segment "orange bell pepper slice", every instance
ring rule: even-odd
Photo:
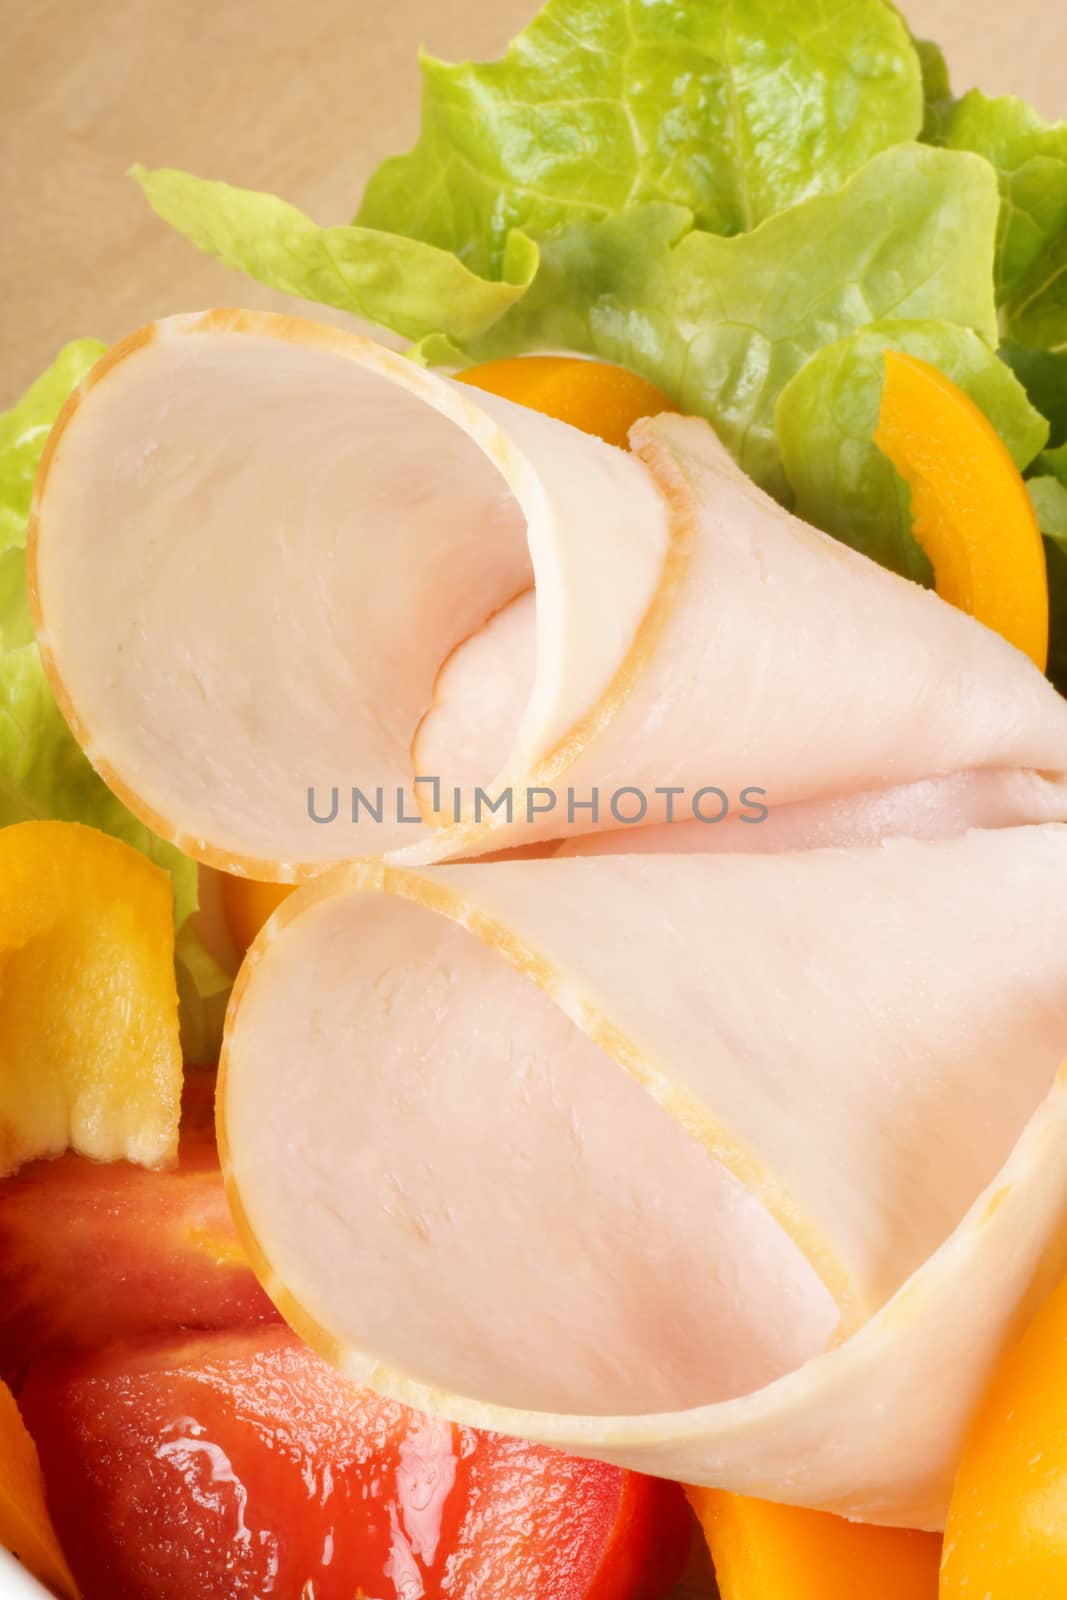
[[[937,1600],[941,1538],[932,1534],[851,1523],[839,1517],[714,1490],[694,1488],[687,1492],[709,1544],[722,1600]]]
[[[875,442],[910,486],[914,534],[933,564],[937,593],[976,618],[1027,654],[1043,672],[1048,661],[1049,599],[1043,543],[1034,510],[1022,478],[1002,440],[983,413],[965,393],[934,367],[908,354],[889,350],[885,356],[885,378]]]
[[[220,885],[220,896],[224,920],[234,946],[241,955],[245,954],[260,930],[280,904],[294,892],[296,886],[255,880],[222,873]]]
[[[169,876],[132,847],[93,829],[65,822],[28,822],[0,829],[0,1132],[0,1176],[29,1160],[73,1149],[98,1161],[126,1159],[148,1166],[164,1166],[176,1158],[182,1087],[182,1069],[174,963],[173,901]]]
[[[617,446],[626,447],[630,428],[640,418],[675,409],[660,389],[626,369],[607,363],[562,356],[523,356],[481,364],[457,375],[460,381],[501,396],[562,421]]]
[[[77,1588],[51,1523],[46,1506],[44,1484],[36,1449],[9,1388],[0,1381],[0,1546],[12,1552],[34,1576],[66,1600],[76,1600]]]
[[[1067,1280],[1045,1304],[1032,1323],[1005,1355],[974,1423],[963,1454],[949,1510],[942,1577],[942,1600],[1056,1600],[1067,1593]]]

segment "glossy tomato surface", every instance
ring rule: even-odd
[[[40,1449],[52,1513],[85,1600],[480,1600],[658,1600],[670,1592],[686,1559],[691,1525],[677,1486],[420,1415],[351,1385],[283,1328],[189,1339],[157,1339],[94,1356],[42,1363],[32,1369],[22,1394],[22,1409]]]

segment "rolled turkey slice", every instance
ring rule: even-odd
[[[293,879],[335,860],[399,847],[421,828],[411,745],[440,667],[459,643],[536,580],[540,602],[536,679],[515,736],[515,762],[532,767],[608,689],[657,590],[671,537],[666,503],[647,472],[634,457],[524,408],[432,376],[397,354],[339,330],[287,317],[223,311],[171,318],[135,333],[101,361],[68,404],[52,435],[38,481],[29,544],[30,584],[41,651],[63,710],[96,767],[137,814],[200,860],[264,878]],[[351,823],[351,788],[358,786],[382,815]],[[346,797],[333,826],[322,821],[334,788]]]
[[[977,769],[880,790],[841,794],[769,808],[756,799],[739,813],[718,816],[722,804],[712,802],[708,817],[647,826],[624,825],[572,836],[541,848],[558,856],[625,853],[746,851],[760,853],[842,846],[870,846],[897,837],[923,839],[950,838],[968,830],[1009,827],[1025,816],[1035,821],[1055,821],[1064,801],[1060,787],[1040,774],[992,769]]]
[[[268,879],[297,880],[356,854],[432,862],[615,825],[609,799],[621,785],[646,795],[645,824],[667,820],[666,787],[764,790],[770,808],[988,771],[1006,774],[1007,822],[1067,816],[1067,707],[1021,654],[946,604],[799,523],[746,481],[703,421],[666,417],[637,426],[632,455],[485,392],[467,389],[346,332],[283,316],[221,311],[171,318],[131,336],[98,365],[57,422],[39,475],[28,548],[31,594],[42,655],[61,706],[90,757],[115,791],[154,829],[203,861]],[[474,817],[475,789],[513,804]]]
[[[241,969],[229,1018],[219,1098],[219,1131],[232,1206],[262,1280],[289,1320],[327,1357],[353,1376],[415,1406],[660,1474],[893,1523],[938,1525],[966,1424],[999,1349],[1025,1308],[1064,1264],[1067,1211],[1067,963],[1067,827],[1043,825],[865,848],[758,854],[628,855],[407,869],[359,862],[333,871],[283,905]]]

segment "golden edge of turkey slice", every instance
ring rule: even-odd
[[[278,1276],[245,1213],[231,1164],[225,1112],[230,1040],[243,997],[267,949],[288,924],[321,901],[340,893],[378,893],[398,896],[462,926],[550,998],[581,1032],[598,1045],[763,1205],[809,1263],[835,1301],[841,1318],[835,1339],[843,1340],[866,1320],[871,1308],[862,1304],[851,1276],[815,1225],[755,1155],[673,1081],[661,1063],[645,1053],[548,960],[458,890],[414,872],[379,862],[354,862],[332,868],[281,905],[258,936],[241,967],[230,999],[219,1069],[217,1100],[217,1138],[229,1202],[244,1246],[263,1285],[293,1327],[325,1358],[342,1369],[356,1361],[361,1372],[374,1365],[374,1386],[421,1409],[435,1409],[430,1397],[441,1393],[376,1364],[369,1355],[347,1351],[299,1305]],[[450,1411],[470,1408],[472,1424],[535,1438],[519,1419],[504,1426],[472,1419],[501,1411],[520,1419],[527,1415],[460,1397]]]
[[[696,535],[696,519],[692,493],[681,468],[668,449],[639,421],[631,433],[634,453],[645,463],[668,508],[668,542],[657,588],[611,684],[557,745],[528,773],[512,774],[505,770],[487,785],[492,794],[510,786],[515,794],[515,810],[521,814],[525,808],[527,791],[552,786],[575,764],[628,698],[657,651],[685,582]],[[481,855],[494,850],[493,834],[508,824],[494,815],[480,822],[465,820],[440,827],[428,840],[387,853],[385,859],[400,865],[417,867]],[[433,822],[433,812],[423,811],[424,821]]]
[[[954,1468],[945,1458],[916,1468],[916,1485],[901,1492],[863,1489],[830,1494],[804,1488],[811,1444],[799,1443],[795,1470],[788,1476],[760,1465],[760,1442],[773,1438],[778,1455],[795,1419],[809,1417],[814,1406],[827,1412],[818,1435],[834,1457],[833,1439],[850,1425],[849,1395],[868,1392],[893,1358],[894,1344],[921,1323],[983,1314],[983,1303],[952,1304],[957,1271],[984,1251],[1015,1252],[1022,1215],[1037,1208],[1046,1219],[1040,1247],[1030,1240],[1026,1289],[1001,1319],[970,1386],[976,1404],[999,1350],[1050,1291],[1067,1266],[1067,1061],[1003,1165],[950,1235],[884,1305],[874,1310],[859,1305],[847,1273],[818,1232],[760,1163],[674,1084],[658,1062],[648,1058],[544,958],[461,894],[412,872],[374,861],[335,866],[280,907],[252,946],[233,989],[219,1071],[216,1130],[227,1195],[242,1243],[262,1284],[287,1321],[321,1356],[352,1379],[408,1406],[479,1429],[494,1431],[660,1475],[701,1481],[692,1464],[708,1443],[732,1456],[730,1472],[715,1471],[712,1485],[888,1525],[941,1529]],[[302,912],[335,893],[392,893],[460,924],[545,992],[579,1029],[603,1048],[760,1200],[816,1271],[842,1310],[838,1336],[826,1352],[748,1395],[675,1412],[604,1416],[532,1411],[483,1401],[422,1381],[341,1342],[304,1309],[277,1274],[248,1220],[232,1170],[225,1121],[229,1038],[245,992],[271,942]]]
[[[439,379],[398,354],[343,329],[288,315],[222,307],[163,319],[134,331],[105,354],[67,399],[46,442],[35,483],[27,533],[26,566],[31,613],[44,670],[60,710],[93,767],[127,808],[159,836],[195,859],[220,871],[263,881],[302,883],[333,869],[333,862],[268,859],[218,848],[185,831],[140,796],[98,750],[91,730],[80,716],[58,666],[42,604],[38,572],[40,517],[52,466],[70,424],[86,396],[140,349],[160,340],[214,332],[272,338],[356,360],[439,408]],[[624,701],[655,650],[683,581],[694,534],[691,498],[680,471],[671,464],[667,453],[650,440],[647,449],[656,456],[655,482],[669,503],[668,543],[657,586],[636,635],[609,688],[535,771],[521,777],[521,789],[552,783],[573,762]],[[444,413],[474,441],[498,470],[521,507],[524,502],[524,481],[532,470],[501,428],[458,385]],[[426,843],[405,849],[399,859],[421,864],[492,849],[492,834],[503,824],[492,818],[478,824],[462,823],[440,830]],[[503,774],[490,787],[507,782]]]

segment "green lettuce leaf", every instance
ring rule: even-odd
[[[197,865],[134,818],[97,775],[67,727],[49,688],[32,633],[26,590],[24,544],[33,481],[47,435],[66,398],[106,348],[94,340],[81,340],[67,346],[15,407],[0,418],[0,533],[5,544],[0,559],[0,826],[38,818],[84,822],[125,840],[170,872],[173,881],[176,925],[184,924],[197,906]]]
[[[71,734],[51,693],[34,643],[0,653],[0,826],[28,820],[43,819],[81,822],[111,834],[134,846],[171,874],[174,890],[175,923],[180,927],[197,908],[197,865],[137,820],[99,778]]]
[[[0,550],[24,546],[34,481],[44,445],[53,423],[68,395],[82,380],[107,347],[94,339],[82,339],[66,344],[53,363],[30,387],[12,409],[0,416]]]
[[[1067,228],[1050,243],[1016,285],[1003,310],[1003,324],[1007,336],[1015,341],[1060,356],[1067,356]]]
[[[1067,230],[1067,124],[1049,125],[1022,101],[1013,97],[990,99],[975,89],[953,105],[941,127],[940,140],[947,148],[970,151],[985,157],[997,171],[1002,200],[996,259],[997,301],[1008,304],[1007,326],[1025,342],[1040,343],[1044,341],[1028,339],[1014,327],[1018,314],[1011,309],[1015,296],[1037,262]]]
[[[1027,487],[1043,533],[1047,539],[1052,539],[1067,553],[1067,484],[1058,477],[1050,474],[1030,479]]]
[[[1039,459],[1038,465],[1041,470],[1052,474],[1067,488],[1067,442],[1056,448],[1045,451]]]
[[[921,138],[928,143],[942,143],[944,130],[955,103],[952,92],[949,69],[943,51],[931,40],[917,39],[913,41],[920,62],[924,99],[924,119]]]
[[[176,984],[178,992],[180,1032],[183,1055],[187,1062],[208,1064],[217,1060],[221,1044],[226,1011],[233,978],[207,949],[192,926],[188,922],[177,934],[175,949]]]
[[[357,223],[406,234],[457,253],[471,269],[494,277],[502,268],[513,228],[540,233],[570,222],[608,217],[634,205],[662,202],[686,207],[700,228],[729,235],[745,231],[812,194],[831,192],[879,151],[917,136],[924,116],[920,63],[903,20],[881,0],[704,0],[551,0],[498,62],[452,65],[424,57],[422,132],[411,152],[385,161],[368,184]]]
[[[604,222],[577,223],[541,240],[541,269],[526,296],[466,354],[479,360],[544,348],[583,351],[627,366],[659,384],[683,410],[708,417],[748,473],[771,492],[789,498],[775,431],[775,408],[781,391],[816,351],[879,318],[946,320],[970,328],[992,345],[997,335],[991,270],[999,203],[995,177],[988,164],[972,155],[904,144],[879,156],[833,195],[815,196],[748,233],[729,238],[692,230],[690,213],[669,205],[634,208]],[[449,347],[437,341],[421,349],[424,360],[449,356]]]
[[[1034,460],[1047,440],[1048,425],[1028,401],[1024,388],[988,346],[972,331],[945,322],[888,320],[871,326],[820,351],[783,390],[777,409],[777,430],[786,473],[795,493],[798,514],[889,568],[926,584],[933,578],[928,561],[912,535],[909,488],[874,442],[884,379],[884,352],[890,349],[905,351],[940,369],[970,396],[994,425],[1021,470]]]
[[[1010,341],[1003,341],[999,353],[1023,384],[1032,402],[1050,423],[1050,445],[1057,446],[1067,441],[1067,352],[1054,353],[1038,350]]]
[[[131,169],[154,211],[200,249],[272,288],[364,317],[415,341],[437,330],[445,317],[458,339],[476,339],[520,297],[534,277],[538,263],[537,248],[521,234],[516,234],[501,253],[501,281],[489,282],[479,277],[448,251],[396,234],[357,226],[319,227],[294,207],[275,197],[167,169],[150,171],[138,166]]]
[[[1049,591],[1050,617],[1050,635],[1048,676],[1061,692],[1067,693],[1067,482],[1052,474],[1029,480],[1028,489],[1044,537]],[[1062,463],[1067,480],[1067,458]]]
[[[34,642],[34,633],[25,574],[25,557],[23,549],[16,543],[0,551],[0,656]]]

